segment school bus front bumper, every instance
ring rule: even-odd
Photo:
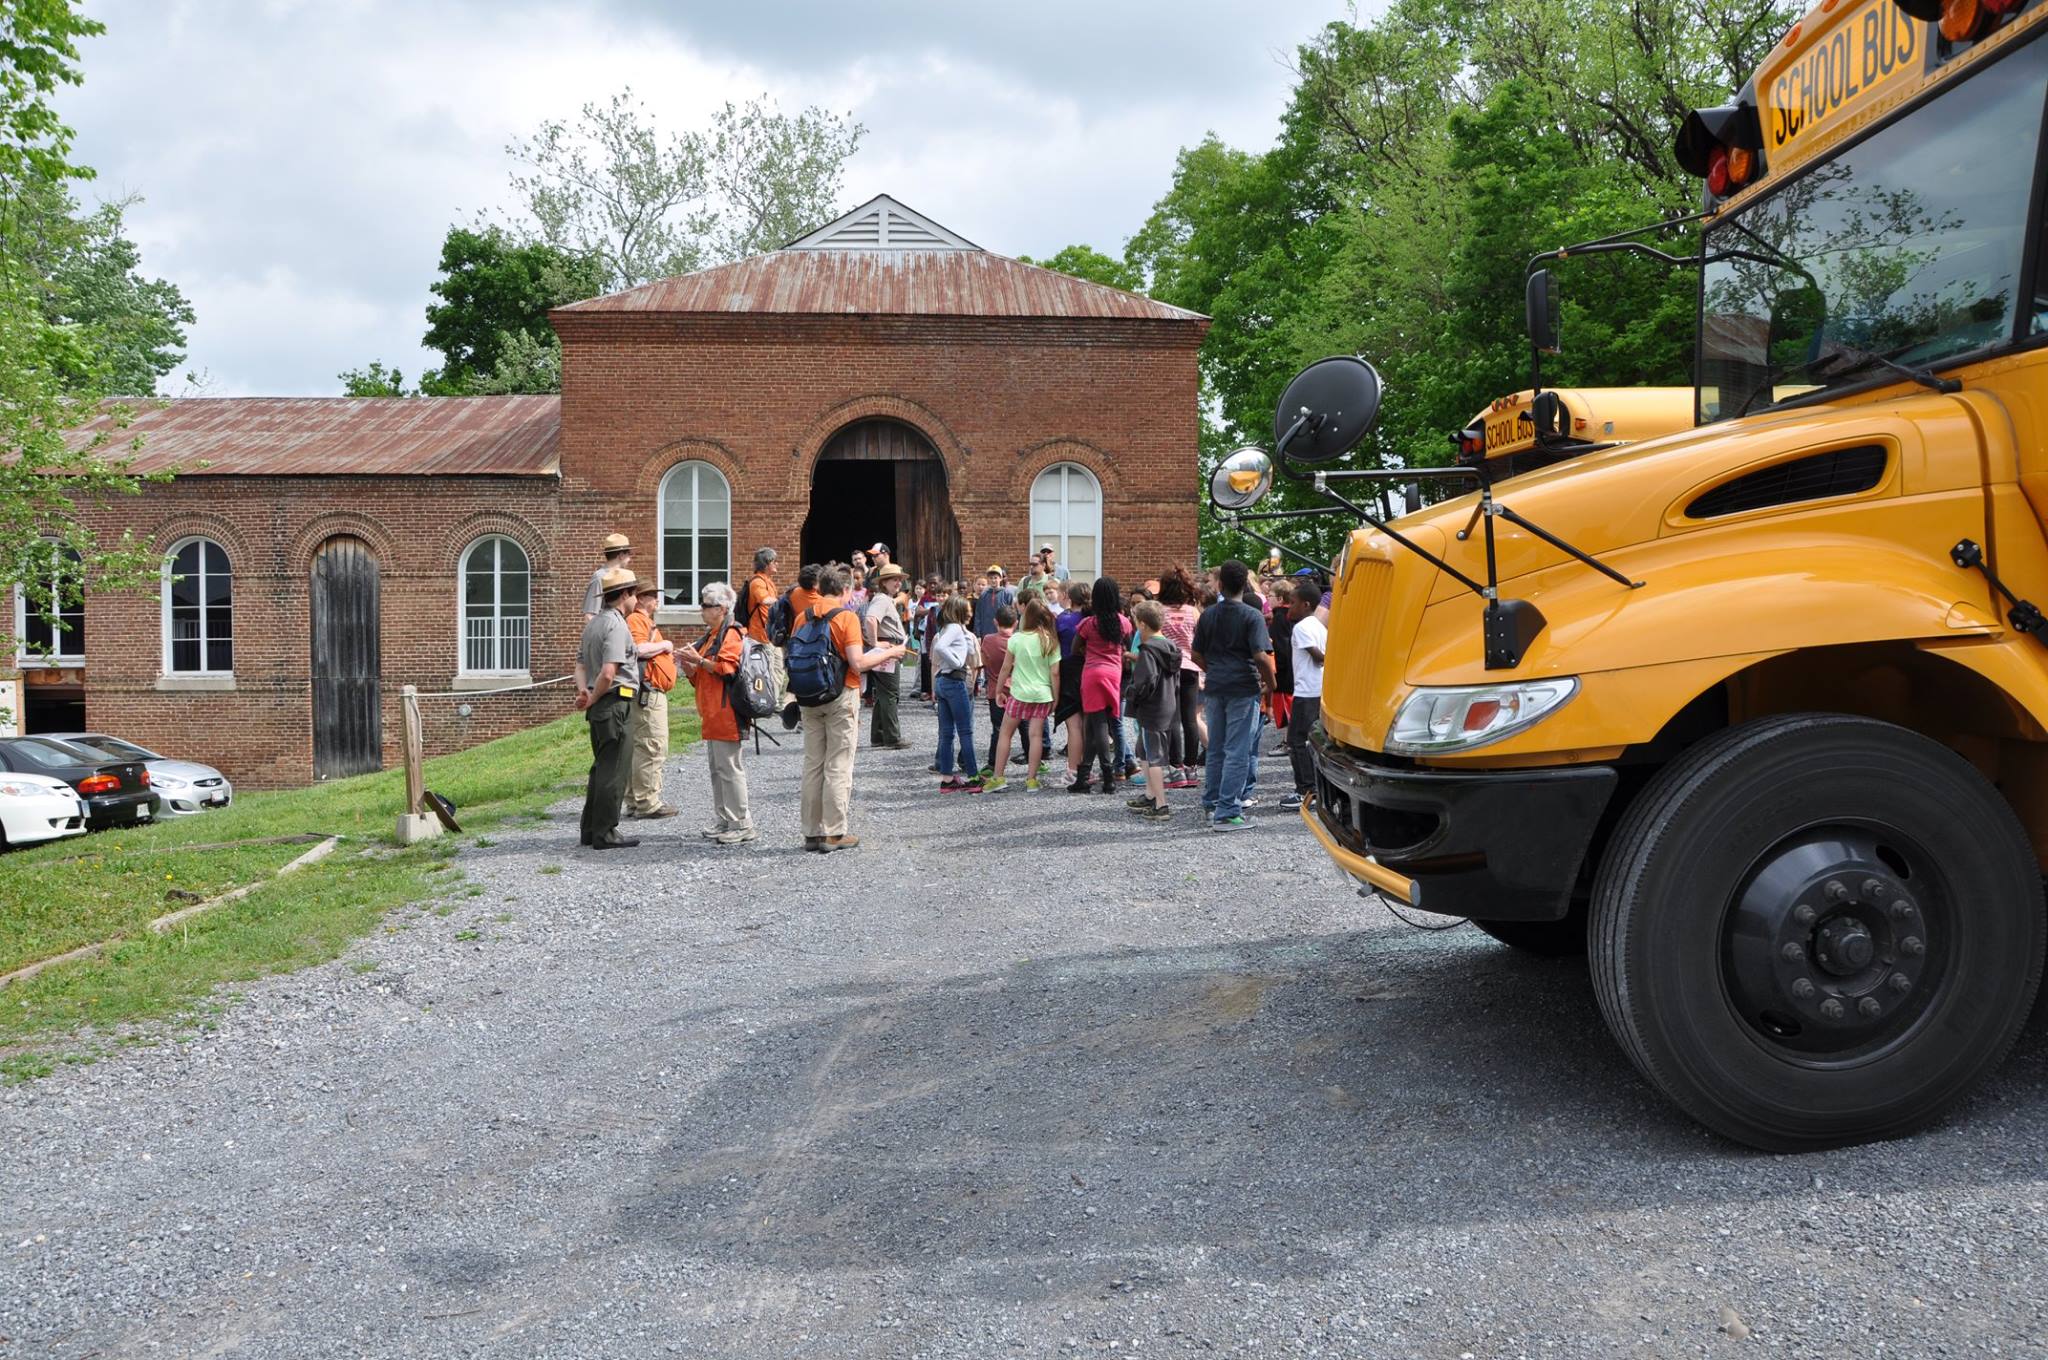
[[[1557,920],[1566,914],[1590,843],[1614,792],[1618,772],[1607,766],[1471,771],[1431,768],[1341,746],[1318,729],[1311,741],[1317,788],[1303,815],[1340,868],[1385,894],[1430,912],[1489,920]]]

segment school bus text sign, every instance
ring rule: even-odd
[[[1768,169],[1775,174],[1829,142],[1852,121],[1851,115],[1887,88],[1924,68],[1929,26],[1901,10],[1893,0],[1868,0],[1861,6],[1847,9],[1841,20],[1814,33],[1810,40],[1759,76],[1758,84]]]

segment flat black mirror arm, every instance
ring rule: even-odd
[[[1328,474],[1315,474],[1316,490],[1397,543],[1423,558],[1482,598],[1490,601],[1496,597],[1496,590],[1491,582],[1492,572],[1489,562],[1489,584],[1483,586],[1447,562],[1391,527],[1389,523],[1366,508],[1351,501],[1327,487]],[[1377,475],[1369,472],[1354,472],[1352,477],[1371,477]]]
[[[1235,512],[1218,512],[1218,522],[1224,526],[1243,533],[1256,541],[1321,573],[1327,574],[1330,568],[1328,563],[1319,561],[1287,545],[1247,527],[1242,523],[1243,517]],[[1318,512],[1287,512],[1292,513],[1335,513],[1331,511]],[[1275,514],[1268,514],[1259,518],[1274,518]]]

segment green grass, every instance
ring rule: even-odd
[[[106,1043],[130,1022],[193,1014],[218,986],[324,962],[376,927],[389,909],[455,890],[462,874],[448,861],[470,836],[448,836],[401,850],[391,840],[404,786],[401,771],[387,771],[296,790],[241,794],[229,809],[0,854],[0,973],[99,939],[127,937],[96,958],[60,965],[0,991],[0,1081],[42,1075],[60,1063],[97,1055],[101,1044],[78,1050],[75,1033],[88,1026]],[[573,716],[427,763],[426,786],[454,801],[465,832],[544,819],[546,807],[581,788],[589,766],[587,728]],[[203,844],[301,833],[338,834],[345,838],[329,857],[271,882],[275,870],[310,847],[288,844],[205,850]],[[192,903],[176,892],[207,897],[251,881],[261,883],[248,896],[156,936],[145,928],[149,920]],[[686,698],[672,712],[672,743],[677,750],[695,738],[695,718]]]

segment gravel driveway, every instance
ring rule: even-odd
[[[248,987],[209,1031],[0,1092],[0,1356],[953,1356],[1240,1353],[1343,1356],[2048,1355],[2048,1027],[2038,1021],[1999,1076],[1956,1118],[1910,1141],[1821,1156],[1759,1156],[1713,1139],[1678,1116],[1639,1081],[1602,1028],[1582,966],[1522,958],[1469,929],[1420,934],[1342,887],[1300,823],[1267,804],[1241,836],[1139,826],[1116,798],[1055,793],[939,797],[925,771],[934,722],[914,700],[904,714],[916,751],[860,754],[855,853],[819,858],[798,851],[796,742],[751,762],[759,844],[722,850],[696,838],[708,818],[701,751],[678,757],[667,783],[684,816],[654,826],[639,851],[599,855],[575,848],[575,805],[461,856],[479,896],[403,913],[335,964]]]

